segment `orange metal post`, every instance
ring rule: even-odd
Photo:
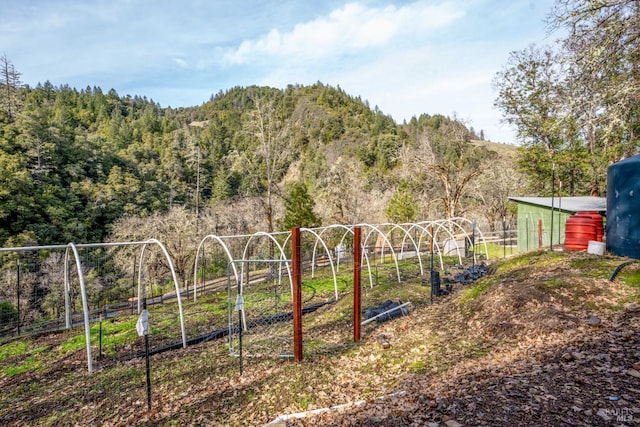
[[[301,283],[301,248],[300,227],[295,227],[291,229],[292,264],[293,286],[293,317],[294,361],[298,362],[303,360],[302,331],[302,306]]]
[[[354,308],[353,306],[354,314],[354,342],[359,342],[361,337],[361,227],[354,227],[354,241],[353,245],[354,251]]]

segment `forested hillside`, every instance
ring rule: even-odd
[[[66,86],[56,87],[48,82],[32,87],[19,84],[19,74],[5,57],[4,64],[17,78],[4,80],[0,117],[0,244],[7,246],[30,244],[64,244],[68,242],[95,242],[107,239],[116,220],[162,214],[176,207],[196,216],[214,219],[203,223],[218,233],[244,233],[259,230],[271,231],[297,225],[414,220],[462,214],[482,202],[473,193],[486,195],[481,178],[484,172],[490,175],[497,158],[497,153],[469,142],[479,137],[454,117],[422,115],[404,124],[396,124],[393,119],[361,99],[346,94],[343,90],[318,83],[310,86],[290,86],[283,90],[264,87],[237,87],[217,94],[203,105],[190,108],[164,108],[146,97],[122,95],[93,86],[80,90]],[[499,219],[505,212],[505,199],[497,200]],[[510,169],[509,160],[503,167]]]

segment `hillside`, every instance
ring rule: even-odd
[[[153,409],[146,411],[143,359],[134,359],[109,366],[91,375],[86,373],[82,349],[64,350],[70,337],[67,332],[38,337],[0,346],[0,388],[0,420],[3,425],[67,425],[72,424],[139,425],[262,425],[280,418],[280,425],[385,425],[477,425],[504,426],[527,425],[636,425],[640,414],[640,263],[628,264],[611,283],[607,278],[625,259],[576,253],[533,252],[491,264],[495,273],[428,305],[428,287],[408,280],[400,287],[381,289],[380,297],[403,298],[416,303],[410,314],[385,323],[369,325],[360,344],[344,343],[324,352],[307,351],[303,363],[263,357],[247,359],[243,375],[239,375],[237,359],[230,356],[225,342],[211,341],[151,357]],[[308,334],[320,318],[336,318],[335,326],[322,330],[323,336],[350,336],[341,319],[349,309],[349,297],[304,318]],[[339,409],[285,420],[284,415],[330,407],[343,404]],[[311,346],[314,339],[310,334],[305,338]]]
[[[145,97],[120,96],[113,89],[105,93],[98,86],[79,90],[67,86],[55,87],[48,82],[42,85],[16,88],[17,108],[10,116],[0,109],[0,246],[11,246],[100,242],[109,239],[115,224],[123,218],[147,217],[179,207],[191,212],[237,217],[240,226],[223,221],[215,226],[222,234],[239,234],[276,229],[283,218],[290,184],[303,184],[308,191],[310,204],[324,224],[403,222],[407,218],[389,218],[385,211],[402,183],[415,203],[414,216],[419,219],[449,217],[475,210],[476,217],[484,217],[486,200],[479,202],[474,193],[490,194],[481,181],[465,179],[469,173],[490,168],[497,153],[469,142],[478,137],[460,121],[438,114],[421,114],[400,125],[376,108],[338,88],[319,83],[309,86],[290,85],[284,90],[265,87],[236,87],[217,94],[203,105],[180,109],[164,108]],[[446,187],[457,187],[455,200],[447,200]],[[511,158],[501,168],[514,169]],[[242,206],[253,203],[264,207],[260,209]],[[445,168],[448,174],[435,174]]]
[[[517,146],[515,145],[503,143],[488,141],[476,140],[472,140],[471,143],[477,146],[484,147],[488,150],[498,153],[501,157],[515,159],[517,152]]]

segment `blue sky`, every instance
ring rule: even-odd
[[[164,107],[196,106],[208,101],[212,94],[237,86],[264,85],[281,88],[289,84],[310,84],[318,82],[340,87],[352,96],[359,96],[400,122],[423,113],[456,115],[492,140],[514,143],[514,130],[501,122],[500,112],[492,106],[496,96],[491,86],[491,79],[507,62],[509,52],[523,49],[533,43],[540,45],[552,42],[543,21],[553,4],[553,0],[446,0],[402,1],[378,0],[340,1],[285,0],[273,1],[247,0],[0,0],[0,55],[4,53],[22,75],[22,82],[34,86],[47,80],[56,85],[67,84],[78,89],[99,85],[104,92],[114,88],[120,95],[140,95],[154,100]]]

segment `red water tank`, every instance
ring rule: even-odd
[[[580,250],[586,250],[588,247],[588,241],[597,239],[597,233],[595,221],[590,216],[578,215],[573,215],[567,219],[565,233],[565,249],[577,251]]]
[[[604,228],[603,225],[603,218],[598,212],[594,212],[588,211],[590,212],[579,212],[575,215],[590,217],[594,223],[596,228],[596,241],[603,241]]]

